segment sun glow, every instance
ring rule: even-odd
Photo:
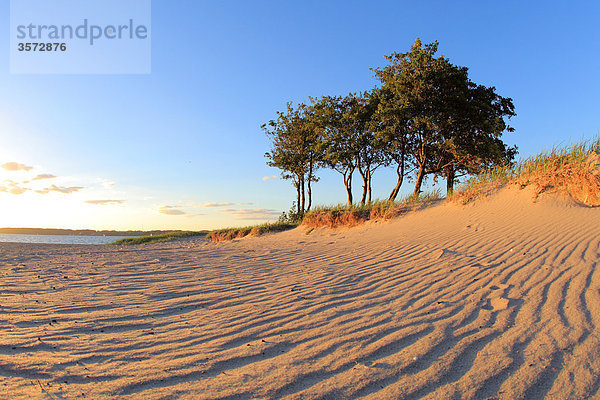
[[[60,177],[42,168],[19,161],[3,152],[0,156],[0,227],[71,228],[94,228],[108,225],[112,227],[117,218],[113,218],[112,214],[119,214],[123,211],[120,203],[115,201],[104,204],[100,207],[95,203],[85,203],[91,198],[104,198],[107,194],[103,184],[88,182],[84,178]]]

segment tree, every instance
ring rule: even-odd
[[[515,130],[506,123],[505,117],[509,118],[515,115],[512,99],[499,96],[495,91],[495,87],[487,87],[475,84],[465,77],[464,82],[454,87],[454,98],[449,97],[450,102],[446,106],[449,113],[445,123],[441,125],[442,141],[439,146],[438,159],[435,174],[446,178],[447,195],[451,195],[457,178],[464,175],[480,173],[484,169],[503,164],[512,162],[517,152],[517,147],[508,147],[500,138],[504,132],[511,132]]]
[[[352,93],[344,97],[323,97],[319,100],[311,99],[313,103],[312,107],[316,123],[322,135],[322,149],[319,153],[324,164],[341,174],[343,178],[349,204],[353,204],[352,179],[354,171],[358,170],[363,180],[362,204],[372,200],[372,180],[373,172],[385,162],[382,149],[384,144],[375,134],[379,125],[375,122],[374,117],[378,103],[377,93],[373,91],[358,94]]]
[[[414,195],[418,196],[426,174],[430,172],[431,166],[431,155],[439,136],[437,125],[440,98],[438,90],[443,80],[443,71],[449,63],[444,57],[434,58],[439,43],[436,42],[423,46],[418,38],[409,53],[394,53],[386,58],[391,64],[382,69],[375,69],[376,76],[382,81],[384,91],[390,96],[380,112],[387,116],[396,118],[401,127],[406,129],[403,133],[408,134],[405,143],[407,152],[411,155],[410,160],[415,166],[417,173]]]
[[[314,174],[323,164],[323,131],[322,127],[319,123],[319,119],[314,107],[303,105],[303,121],[308,141],[307,161],[308,169],[306,177],[307,187],[308,203],[306,207],[306,211],[310,210],[312,206],[312,183],[320,179]]]
[[[320,148],[318,144],[320,138],[319,133],[311,121],[309,107],[301,103],[296,109],[292,104],[287,103],[287,112],[277,112],[277,119],[262,125],[262,128],[272,141],[272,150],[264,155],[268,160],[267,164],[272,167],[276,167],[282,170],[282,178],[292,180],[297,191],[297,213],[301,216],[312,206],[312,194],[311,183],[318,180],[315,174],[319,164],[319,157],[316,150]],[[306,188],[308,184],[308,205],[306,201]]]
[[[356,164],[363,181],[363,191],[361,199],[361,205],[372,201],[372,179],[374,171],[386,163],[386,159],[384,151],[386,144],[377,133],[381,125],[379,121],[376,117],[376,113],[379,103],[379,93],[376,89],[372,91],[348,96],[348,102],[350,106],[347,111],[348,126],[352,127],[352,134],[355,138]]]
[[[428,175],[446,178],[447,193],[451,195],[457,178],[466,174],[476,174],[487,168],[513,161],[517,147],[508,147],[501,139],[502,133],[514,131],[505,120],[515,115],[512,99],[498,96],[495,88],[475,84],[468,78],[468,68],[456,66],[443,56],[436,56],[438,42],[423,45],[418,38],[408,53],[392,53],[386,57],[390,65],[373,70],[383,86],[366,92],[352,93],[344,97],[310,98],[310,105],[300,104],[296,107],[288,102],[286,112],[277,112],[277,118],[262,126],[272,141],[272,150],[266,154],[268,165],[280,168],[284,179],[291,179],[297,191],[297,215],[301,215],[312,207],[312,183],[318,180],[314,171],[325,165],[342,175],[349,206],[353,203],[352,180],[357,169],[363,181],[361,203],[372,202],[372,176],[380,166],[396,166],[397,181],[388,199],[395,200],[404,181],[416,170],[414,196],[419,196],[424,181]]]
[[[388,199],[390,202],[395,200],[404,182],[404,179],[412,173],[415,169],[408,167],[412,164],[409,159],[409,133],[407,125],[408,118],[402,113],[403,108],[393,105],[398,99],[394,97],[390,90],[386,87],[379,89],[379,99],[380,99],[374,120],[379,123],[379,127],[376,132],[376,136],[379,141],[385,144],[382,149],[386,165],[396,165],[397,182]]]
[[[312,99],[313,103],[314,118],[318,126],[322,136],[319,153],[322,161],[325,165],[342,175],[349,205],[353,205],[352,182],[353,174],[357,167],[356,144],[356,137],[352,134],[353,130],[351,128],[353,121],[348,118],[348,112],[350,105],[348,98],[325,96],[320,99]]]
[[[446,176],[448,191],[452,191],[457,172],[473,173],[484,167],[513,159],[516,148],[507,148],[499,138],[503,131],[512,131],[503,118],[515,115],[512,100],[498,96],[493,88],[475,85],[468,79],[468,68],[453,66],[445,56],[435,57],[438,46],[437,42],[425,45],[417,38],[409,53],[394,53],[386,58],[391,64],[381,69],[375,69],[376,76],[382,81],[382,101],[378,112],[388,126],[383,132],[397,142],[396,147],[400,147],[400,154],[409,155],[409,162],[413,164],[417,172],[414,195],[418,195],[426,175]],[[405,162],[406,158],[399,157],[400,162]],[[404,170],[399,165],[399,174]],[[400,185],[403,177],[399,176]]]

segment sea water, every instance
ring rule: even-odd
[[[0,234],[0,242],[21,243],[55,244],[69,244],[92,245],[104,245],[127,237],[119,236],[104,236],[62,235],[38,235],[16,234]]]

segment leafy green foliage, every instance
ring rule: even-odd
[[[379,114],[386,127],[380,134],[392,143],[390,151],[402,151],[410,156],[407,160],[418,170],[414,194],[418,194],[426,174],[445,176],[448,180],[447,189],[451,192],[457,173],[476,173],[491,165],[510,161],[516,152],[516,148],[508,148],[498,139],[504,131],[512,131],[503,118],[515,115],[512,99],[499,97],[493,88],[477,85],[470,81],[467,68],[454,66],[444,56],[436,57],[438,43],[423,45],[418,38],[408,53],[394,53],[387,58],[391,65],[374,71],[383,84]],[[397,156],[394,160],[405,160]]]
[[[516,155],[516,147],[508,147],[500,138],[504,132],[514,131],[505,120],[515,115],[512,99],[498,96],[494,88],[475,84],[468,78],[468,68],[453,65],[445,56],[437,56],[438,43],[422,44],[418,38],[408,53],[392,53],[387,58],[389,65],[374,70],[382,85],[366,92],[351,93],[344,97],[326,96],[317,99],[309,98],[310,105],[300,104],[295,107],[288,103],[286,112],[277,112],[277,118],[262,126],[272,142],[272,150],[266,154],[268,165],[281,169],[283,178],[292,180],[297,192],[295,218],[300,218],[312,205],[311,183],[317,181],[315,170],[325,167],[336,171],[342,175],[349,206],[354,203],[352,183],[354,172],[358,171],[362,180],[361,205],[372,203],[372,175],[382,166],[395,166],[398,180],[389,197],[391,201],[395,200],[405,179],[415,178],[414,196],[418,196],[425,179],[429,176],[446,178],[447,193],[451,194],[456,180],[461,176],[475,174],[495,166],[510,164]],[[308,190],[308,203],[304,200]]]
[[[288,102],[286,112],[278,112],[276,119],[262,125],[262,128],[272,141],[272,149],[264,155],[268,160],[267,164],[272,167],[276,167],[282,170],[282,178],[292,180],[297,192],[297,214],[303,214],[305,209],[309,209],[312,201],[311,183],[318,181],[315,173],[320,165],[321,155],[317,152],[321,149],[319,145],[320,137],[312,116],[312,108],[300,103],[296,108]],[[308,185],[308,204],[306,203],[305,190]]]
[[[357,166],[357,152],[356,139],[353,133],[352,126],[354,121],[348,118],[350,106],[350,100],[348,96],[347,98],[325,96],[318,100],[313,100],[314,117],[321,134],[320,151],[322,163],[341,174],[343,178],[348,197],[348,203],[353,204],[352,185],[352,180],[353,174]]]
[[[297,206],[295,202],[293,202],[291,207],[289,211],[287,212],[284,211],[281,215],[278,220],[279,223],[284,224],[299,224],[302,220],[302,215],[298,213],[297,208]]]

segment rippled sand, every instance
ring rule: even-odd
[[[563,201],[543,199],[534,204],[528,192],[509,188],[492,198],[467,206],[442,204],[392,220],[344,230],[318,229],[307,235],[303,228],[279,234],[218,244],[195,240],[135,247],[108,247],[0,244],[0,398],[185,399],[315,398],[422,399],[577,399],[600,398],[600,276],[600,209],[584,208]]]

